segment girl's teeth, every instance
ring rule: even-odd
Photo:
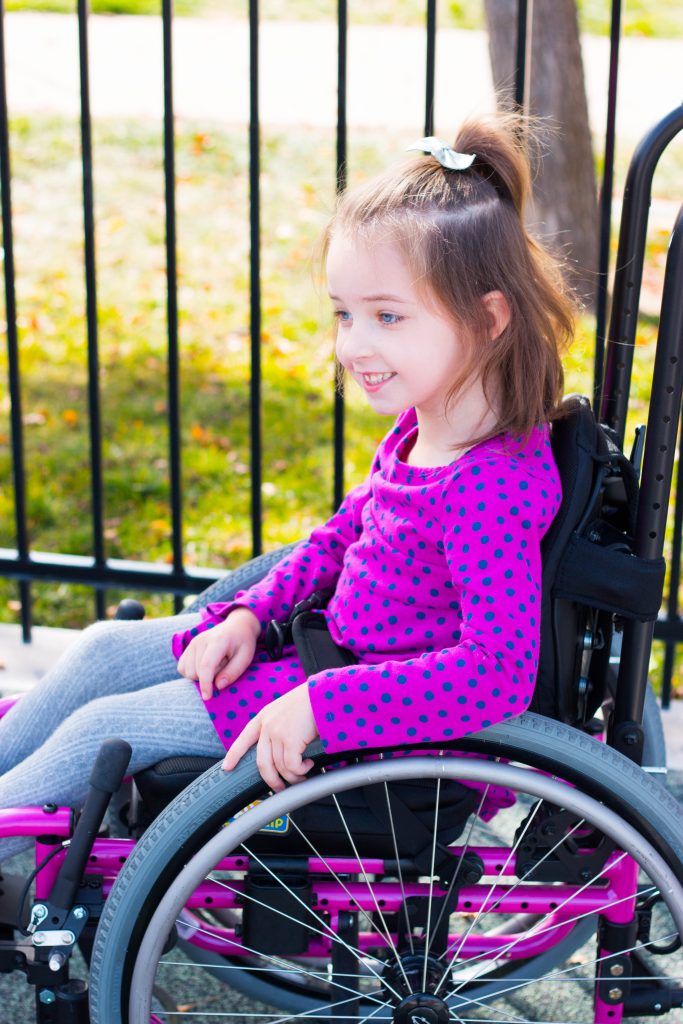
[[[388,373],[378,374],[365,374],[364,376],[368,383],[372,385],[380,383],[383,381],[388,379],[394,375],[393,373],[389,372]]]

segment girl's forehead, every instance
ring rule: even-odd
[[[384,282],[393,282],[394,288],[414,289],[414,275],[397,243],[389,238],[355,238],[344,232],[333,234],[328,248],[327,263],[327,273],[331,292],[335,282],[343,282],[352,287],[354,283],[362,283],[365,289],[372,283],[378,285]]]

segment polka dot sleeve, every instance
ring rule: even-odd
[[[286,617],[297,602],[305,598],[318,589],[334,586],[339,576],[346,551],[362,531],[361,519],[363,507],[370,494],[369,480],[348,493],[339,509],[328,522],[314,530],[308,540],[298,545],[290,555],[275,565],[261,581],[247,591],[238,592],[232,602],[213,602],[202,611],[202,621],[191,629],[175,634],[171,642],[174,657],[179,658],[193,637],[224,620],[235,607],[249,607],[261,622],[262,633],[271,619]]]
[[[376,635],[420,635],[415,656],[362,656],[360,665],[318,673],[309,680],[310,698],[320,735],[328,751],[448,739],[461,736],[523,712],[532,697],[538,663],[541,573],[540,542],[559,504],[559,483],[554,465],[544,461],[547,472],[531,473],[525,459],[499,454],[456,468],[449,479],[438,484],[439,513],[420,523],[421,536],[432,538],[431,552],[442,552],[443,571],[434,563],[421,565],[419,581],[414,557],[400,558],[400,537],[408,534],[409,515],[402,516],[394,545],[395,561],[389,570],[397,588],[388,600],[368,603],[365,624]],[[438,488],[424,487],[425,499]],[[539,446],[539,458],[548,458]]]

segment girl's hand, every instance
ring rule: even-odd
[[[238,678],[246,669],[253,659],[260,630],[259,620],[249,609],[241,607],[232,611],[224,622],[195,636],[188,645],[178,662],[178,668],[181,674],[189,679],[198,681],[203,699],[207,700],[212,696],[214,687],[220,691]]]
[[[257,745],[257,767],[266,784],[275,792],[285,789],[284,779],[291,784],[303,781],[314,762],[310,759],[303,759],[302,755],[307,745],[317,737],[318,733],[310,702],[307,683],[303,683],[264,707],[245,727],[231,746],[223,762],[224,771],[232,770],[250,747]]]

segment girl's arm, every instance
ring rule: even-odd
[[[232,602],[213,602],[202,611],[203,619],[196,627],[175,634],[171,645],[176,658],[180,658],[195,637],[223,622],[234,609],[241,607],[248,608],[259,622],[261,639],[269,620],[286,617],[297,602],[309,596],[316,590],[334,586],[340,574],[345,553],[362,531],[361,519],[363,508],[370,497],[370,476],[365,482],[349,492],[336,513],[324,524],[314,530],[308,539],[296,547],[290,554],[271,569],[264,579],[246,591],[238,592]]]

